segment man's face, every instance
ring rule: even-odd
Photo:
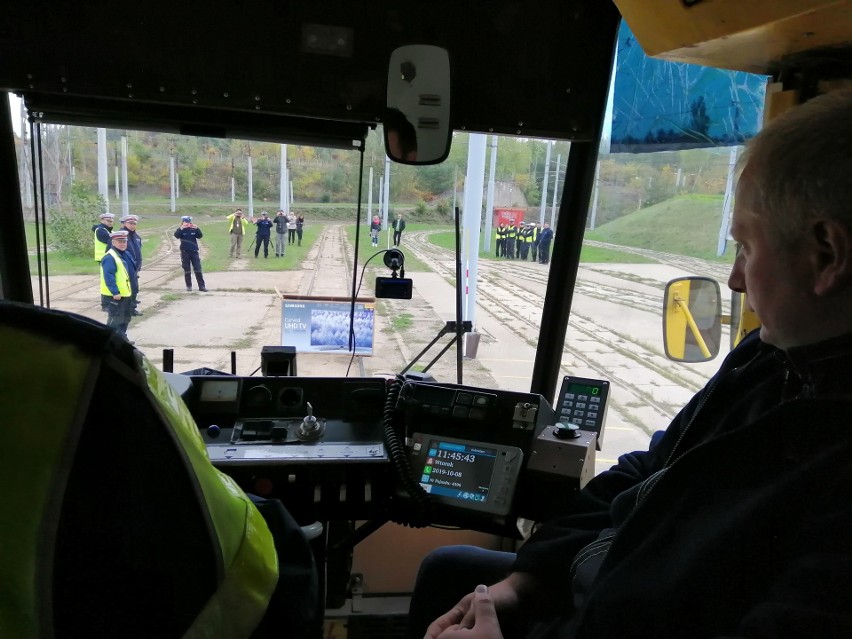
[[[109,228],[113,228],[113,219],[109,218],[102,218],[102,220],[103,224]]]
[[[113,238],[112,243],[115,248],[120,251],[126,250],[127,246],[127,238]]]
[[[727,283],[732,290],[746,293],[748,306],[757,314],[762,324],[760,336],[763,341],[782,349],[808,343],[812,320],[810,308],[813,304],[813,289],[808,279],[808,241],[804,236],[798,246],[788,246],[779,240],[777,232],[773,232],[771,220],[772,213],[758,210],[754,179],[746,166],[737,187],[731,234],[741,246]]]
[[[135,230],[137,225],[137,222],[133,220],[126,220],[125,225],[128,229],[129,230]]]

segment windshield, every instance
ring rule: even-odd
[[[469,134],[457,133],[447,162],[426,168],[386,163],[380,130],[368,134],[361,173],[359,152],[249,141],[190,137],[139,131],[104,130],[73,126],[43,125],[41,139],[47,221],[46,238],[34,224],[31,146],[26,134],[17,140],[35,296],[50,306],[106,322],[97,240],[98,226],[112,221],[112,232],[123,228],[142,243],[138,295],[126,336],[157,365],[181,372],[263,373],[263,347],[293,346],[298,376],[391,376],[405,369],[446,382],[457,382],[455,349],[432,361],[453,338],[447,323],[456,321],[455,211],[464,207]],[[651,433],[661,428],[718,367],[718,363],[680,364],[665,360],[662,339],[662,295],[667,280],[684,275],[706,275],[725,282],[733,249],[716,256],[730,155],[726,148],[637,155],[602,155],[591,205],[568,333],[562,355],[562,374],[608,380],[611,384],[604,450],[598,454],[597,470],[609,467],[621,452],[646,447]],[[469,280],[473,258],[467,254],[462,265],[462,305],[475,295],[474,331],[464,338],[463,383],[475,386],[528,392],[555,238],[560,234],[558,211],[569,143],[499,137],[493,181],[486,172],[481,208],[490,204],[493,214],[480,216],[476,287]],[[412,299],[376,299],[376,277],[412,279]],[[386,267],[384,251],[397,247],[405,262]],[[351,316],[353,284],[359,297]],[[462,237],[477,230],[461,224]],[[37,258],[46,245],[46,262]]]

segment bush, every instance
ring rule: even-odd
[[[414,208],[416,213],[421,216],[425,215],[427,208],[427,204],[421,200],[416,203]]]
[[[75,183],[71,186],[70,201],[70,206],[67,210],[54,208],[50,210],[50,222],[48,228],[48,236],[49,242],[55,251],[66,255],[83,257],[92,255],[93,245],[93,237],[92,226],[98,222],[98,216],[106,210],[106,203],[100,195],[88,189],[81,183]]]

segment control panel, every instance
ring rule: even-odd
[[[450,506],[499,515],[509,514],[523,460],[523,452],[520,448],[487,443],[472,442],[443,436],[414,433],[410,439],[411,445],[412,467],[419,475],[420,486],[434,499]]]
[[[575,427],[580,430],[593,432],[597,434],[596,448],[600,451],[603,438],[609,388],[609,382],[605,380],[568,376],[564,376],[563,381],[554,407],[557,413],[559,421],[563,424]],[[557,437],[561,435],[561,431],[557,431]]]
[[[387,461],[381,430],[381,420],[384,400],[387,392],[384,379],[370,379],[268,377],[258,378],[212,376],[191,377],[189,389],[184,392],[184,399],[200,427],[211,459],[218,467],[236,464],[314,463],[365,461]]]

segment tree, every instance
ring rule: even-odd
[[[70,208],[54,208],[50,210],[50,224],[48,228],[48,241],[55,251],[67,256],[83,257],[92,255],[93,247],[93,235],[92,226],[101,214],[106,211],[106,203],[100,195],[86,186],[80,181],[75,181],[70,187]]]

